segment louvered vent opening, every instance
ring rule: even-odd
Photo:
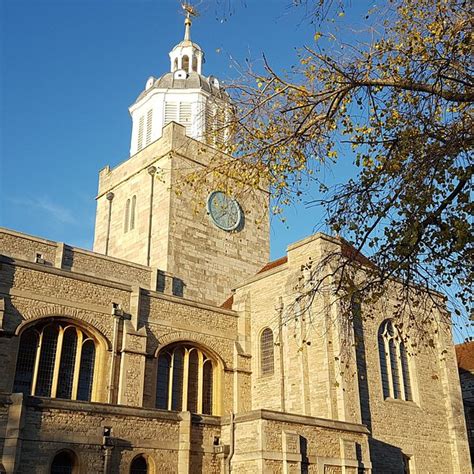
[[[165,105],[165,117],[164,124],[166,125],[173,121],[178,122],[178,103],[166,102]]]
[[[214,102],[212,103],[208,102],[206,109],[205,115],[206,127],[207,143],[211,145],[224,144],[225,140],[225,127],[226,123],[225,118],[225,111],[224,107],[220,106]]]
[[[149,145],[151,141],[152,127],[153,114],[153,110],[151,109],[150,109],[147,114],[147,118],[146,137],[146,145]]]
[[[192,122],[192,103],[179,103],[165,102],[165,116],[164,125],[166,125],[172,121],[176,122],[182,125],[186,128],[186,134],[189,136],[191,132]]]
[[[144,118],[143,116],[139,119],[138,138],[137,147],[138,151],[142,149],[143,148],[143,144],[144,126]]]
[[[189,137],[191,130],[192,120],[191,105],[190,103],[181,103],[180,106],[180,112],[179,123],[186,127],[186,133]]]

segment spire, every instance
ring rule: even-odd
[[[187,13],[184,24],[185,24],[185,28],[184,41],[190,41],[191,39],[191,33],[190,35],[191,26],[192,22],[190,17],[190,13],[188,10]]]

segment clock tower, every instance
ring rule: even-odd
[[[188,173],[206,170],[217,158],[236,159],[224,155],[221,149],[231,138],[222,126],[231,109],[229,97],[216,77],[203,75],[204,51],[191,40],[191,20],[189,12],[185,22],[185,38],[170,51],[170,71],[158,78],[148,77],[144,89],[129,109],[132,120],[130,158],[112,169],[108,165],[100,171],[94,244],[94,251],[154,268],[162,278],[157,284],[158,291],[165,278],[173,282],[173,293],[200,302],[220,305],[230,294],[233,287],[256,273],[269,261],[269,239],[268,192],[262,188],[235,198],[211,186],[193,187],[181,184]]]

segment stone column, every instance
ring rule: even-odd
[[[178,460],[178,474],[189,474],[190,470],[190,460],[191,440],[192,420],[192,416],[190,412],[181,412],[180,416],[179,433]]]
[[[118,404],[140,407],[143,407],[143,399],[146,355],[146,331],[144,327],[137,331],[133,326],[131,321],[125,320],[123,330],[123,339],[120,362],[120,374],[118,392]]]
[[[2,459],[3,465],[7,474],[12,474],[18,471],[20,459],[22,440],[21,432],[24,424],[24,413],[23,394],[19,393],[10,395],[11,403],[9,408]]]

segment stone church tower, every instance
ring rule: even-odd
[[[113,169],[107,166],[100,172],[94,252],[0,227],[0,474],[153,474],[164,473],[191,474],[303,473],[326,474],[472,474],[450,320],[441,305],[433,305],[426,331],[431,343],[407,352],[402,324],[397,321],[399,282],[391,281],[386,295],[378,301],[361,301],[348,319],[341,309],[331,268],[321,270],[327,285],[315,291],[309,262],[323,262],[333,254],[346,255],[353,251],[344,240],[318,233],[288,246],[286,255],[269,263],[268,191],[233,196],[218,186],[179,187],[189,172],[210,170],[215,159],[234,159],[221,151],[229,139],[222,126],[231,110],[227,96],[215,78],[202,76],[203,52],[190,38],[190,18],[185,21],[185,38],[170,53],[171,70],[158,79],[151,77],[130,110],[132,118],[131,157]],[[427,317],[419,304],[411,306],[416,319]],[[431,290],[429,302],[444,298]],[[360,279],[365,278],[365,261],[360,262]]]
[[[167,284],[167,275],[173,275],[173,293],[208,303],[221,304],[228,296],[235,285],[259,271],[268,262],[269,251],[268,192],[260,189],[250,195],[234,199],[217,189],[211,188],[196,198],[196,191],[185,187],[177,194],[176,187],[187,173],[205,168],[222,153],[217,149],[230,138],[223,124],[231,109],[228,97],[216,77],[202,75],[204,54],[200,46],[191,41],[191,21],[189,17],[185,20],[185,38],[170,51],[170,71],[158,78],[150,77],[146,82],[145,89],[129,108],[132,119],[130,158],[115,168],[106,167],[100,172],[94,247],[95,252],[158,268],[162,279],[161,285]]]

